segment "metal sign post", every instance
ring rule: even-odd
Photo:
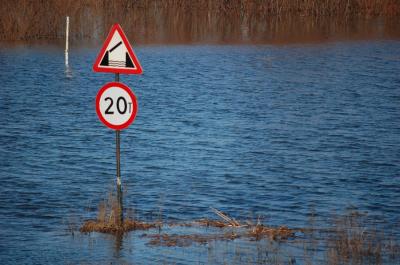
[[[116,180],[117,186],[117,193],[118,213],[118,225],[124,224],[123,223],[123,195],[121,182],[120,165],[120,130],[116,130],[116,166],[117,182]],[[119,82],[119,73],[115,73],[115,82]]]

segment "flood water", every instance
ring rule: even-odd
[[[125,207],[133,209],[137,218],[149,221],[158,219],[183,221],[215,216],[210,207],[217,208],[240,220],[262,216],[265,224],[306,227],[310,212],[315,213],[322,227],[333,212],[340,213],[353,206],[382,222],[382,226],[392,229],[398,239],[400,232],[400,41],[392,40],[369,41],[337,42],[323,44],[210,46],[139,46],[135,50],[145,71],[142,76],[121,75],[121,81],[133,89],[138,98],[139,110],[135,122],[121,133],[121,165]],[[63,49],[50,46],[18,46],[0,48],[0,264],[147,264],[162,263],[187,264],[222,263],[230,258],[228,253],[224,259],[217,259],[207,246],[187,248],[148,246],[140,231],[132,232],[117,243],[113,236],[98,234],[72,236],[67,226],[96,216],[98,204],[115,185],[115,134],[98,120],[95,110],[95,96],[101,85],[114,80],[114,75],[91,72],[98,49],[73,47],[70,56],[70,69],[65,69]],[[253,243],[237,241],[235,247]]]

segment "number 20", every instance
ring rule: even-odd
[[[124,97],[119,97],[117,100],[117,109],[120,114],[125,114],[127,110],[128,105]],[[107,97],[106,96],[105,101],[109,100],[110,101],[110,105],[108,107],[105,112],[105,114],[114,114],[114,111],[109,110],[112,108],[113,103],[113,99],[111,97]],[[129,103],[129,113],[131,113],[131,104],[133,103]],[[121,109],[120,107],[121,103],[120,105],[121,100],[123,103],[123,108]]]

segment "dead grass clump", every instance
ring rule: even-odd
[[[383,231],[371,228],[367,221],[366,217],[367,216],[356,211],[353,211],[343,216],[336,218],[333,230],[328,237],[326,242],[327,248],[327,259],[331,265],[342,264],[363,264],[367,263],[380,264],[382,261],[382,257],[386,255],[386,239]]]
[[[213,212],[219,216],[223,221],[203,219],[189,223],[180,224],[181,226],[190,227],[196,225],[220,228],[225,228],[229,227],[233,230],[225,233],[211,234],[197,234],[183,235],[171,234],[173,235],[165,234],[160,234],[144,235],[142,236],[152,238],[148,244],[154,246],[162,246],[173,247],[178,246],[182,247],[189,246],[193,243],[205,244],[211,241],[233,240],[239,238],[254,238],[257,240],[267,237],[274,241],[287,239],[291,237],[295,237],[295,230],[283,226],[276,228],[269,227],[259,224],[254,226],[246,225],[242,225],[237,221],[226,214],[216,209],[211,208]],[[170,224],[170,226],[175,226],[179,224]]]
[[[157,227],[157,223],[147,223],[128,218],[125,218],[121,224],[119,217],[120,209],[118,205],[117,198],[110,192],[107,199],[99,203],[98,209],[97,220],[89,220],[85,222],[79,231],[83,233],[97,232],[114,234],[118,234],[127,232],[135,230],[146,230]]]
[[[271,240],[277,241],[295,237],[295,232],[298,230],[290,229],[284,225],[276,228],[272,227],[266,227],[258,222],[257,225],[243,225],[238,221],[224,213],[216,209],[211,207],[211,210],[223,220],[223,221],[208,219],[202,219],[189,223],[180,224],[182,226],[191,227],[195,225],[220,228],[230,228],[235,229],[234,232],[216,235],[187,235],[181,236],[164,234],[160,236],[156,236],[151,240],[151,245],[180,246],[188,245],[189,241],[202,243],[212,240],[225,240],[229,239],[232,240],[239,237],[252,238],[259,240],[267,237]],[[173,224],[172,224],[173,227],[179,224]]]
[[[252,238],[258,240],[260,240],[267,237],[271,240],[276,241],[285,240],[289,238],[295,237],[295,231],[284,226],[276,228],[269,228],[262,225],[258,225],[258,226],[241,230],[236,230],[224,233],[206,234],[187,234],[183,235],[171,234],[149,234],[151,235],[144,234],[143,237],[147,237],[151,239],[148,244],[153,246],[180,247],[186,247],[191,245],[194,243],[202,244],[206,244],[212,241],[229,241],[234,240],[240,238]],[[216,227],[222,228],[227,226],[218,226]]]
[[[256,240],[260,240],[262,238],[267,237],[271,240],[277,241],[278,240],[284,240],[295,237],[295,232],[297,231],[293,229],[289,229],[289,228],[285,226],[281,226],[277,228],[265,227],[267,226],[261,225],[257,225],[249,229],[248,236],[255,238]]]
[[[221,221],[209,219],[201,219],[196,221],[195,220],[194,224],[201,225],[201,226],[214,227],[220,228],[231,227],[231,225]]]
[[[146,230],[157,227],[156,224],[151,223],[147,223],[128,219],[129,220],[124,220],[122,226],[118,225],[114,223],[108,223],[102,222],[98,220],[90,220],[86,221],[80,229],[79,231],[83,233],[98,232],[102,233],[117,234],[125,233],[130,231],[137,230]]]

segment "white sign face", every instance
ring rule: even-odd
[[[126,67],[137,68],[133,65],[132,60],[127,52],[127,48],[126,47],[124,43],[123,45],[122,39],[117,30],[112,37],[106,49],[106,52],[101,62],[100,63],[101,66],[106,67],[117,67],[122,68]]]
[[[128,121],[132,112],[132,99],[129,94],[125,91],[117,87],[111,87],[105,91],[102,95],[100,99],[100,111],[107,122],[113,125],[118,126],[122,125]]]
[[[116,23],[112,28],[97,58],[93,67],[95,72],[110,72],[114,73],[137,74],[141,74],[142,70],[139,62],[136,56],[121,27]]]
[[[132,91],[125,85],[121,83],[116,82],[112,82],[105,85],[99,92],[96,99],[96,110],[100,120],[108,127],[115,130],[120,130],[125,128],[129,126],[133,121],[136,115],[137,111],[137,103],[136,98]]]

